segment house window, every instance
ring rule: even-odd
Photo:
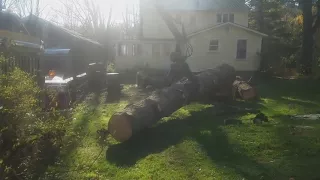
[[[223,23],[229,22],[228,21],[228,14],[223,14]]]
[[[132,56],[137,56],[141,55],[141,45],[139,44],[133,44],[132,47]]]
[[[181,24],[182,20],[181,22],[181,15],[180,14],[176,14],[175,20],[177,24]]]
[[[190,18],[190,25],[196,25],[196,16],[195,15],[191,15]]]
[[[218,51],[219,47],[219,41],[217,40],[211,40],[210,43],[209,47],[209,51]]]
[[[160,44],[152,44],[152,56],[157,57],[161,56],[160,55]]]
[[[235,23],[234,22],[234,14],[230,13],[232,14],[229,14],[229,22]]]
[[[217,14],[217,23],[221,23],[222,21],[222,15],[221,14]]]
[[[237,43],[237,57],[235,58],[240,59],[246,59],[247,55],[247,40],[238,40]]]
[[[163,55],[166,56],[170,56],[171,52],[171,44],[164,44],[162,45],[163,47]]]
[[[128,53],[128,49],[126,44],[119,44],[118,49],[118,55],[121,56],[126,56]]]
[[[234,14],[232,13],[228,14],[217,14],[217,23],[221,23],[224,22],[222,23],[230,22],[234,23]]]

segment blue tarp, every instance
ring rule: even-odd
[[[70,49],[59,49],[54,48],[50,49],[45,49],[44,51],[44,55],[48,55],[46,56],[51,55],[69,55]]]

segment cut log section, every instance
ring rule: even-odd
[[[206,97],[215,97],[223,95],[224,96],[228,96],[232,97],[232,85],[235,80],[236,74],[235,70],[232,66],[225,64],[222,65],[214,69],[210,69],[205,71],[201,73],[196,76],[200,87],[199,88],[199,93],[198,95]]]
[[[237,80],[233,82],[233,94],[234,98],[239,97],[244,100],[251,100],[257,98],[257,93],[255,89],[246,82],[245,81]]]
[[[232,88],[232,83],[235,79],[235,72],[234,68],[228,65],[222,65],[214,69],[205,71],[197,75],[192,80],[185,78],[170,86],[154,92],[147,98],[137,103],[129,105],[122,111],[114,114],[110,119],[108,126],[108,130],[113,137],[118,141],[123,142],[129,139],[133,135],[145,128],[151,127],[162,118],[170,115],[196,96],[208,93],[214,94],[227,88],[231,96]]]
[[[122,142],[127,140],[135,133],[147,127],[150,127],[158,121],[163,117],[168,116],[181,107],[182,107],[189,93],[184,93],[184,88],[185,84],[191,82],[187,79],[183,80],[171,86],[159,91],[153,92],[151,96],[137,103],[129,105],[121,112],[114,114],[111,118],[109,122],[108,130],[114,138],[118,141]]]

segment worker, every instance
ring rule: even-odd
[[[172,52],[170,56],[170,59],[172,62],[169,73],[168,73],[167,77],[170,82],[170,84],[172,84],[180,80],[185,77],[189,79],[190,80],[194,80],[193,75],[190,69],[188,64],[186,62],[186,57],[182,56],[181,57],[181,52],[177,51],[176,52]]]

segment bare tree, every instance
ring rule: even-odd
[[[139,6],[135,4],[130,4],[132,5],[126,4],[125,10],[123,14],[122,13],[123,19],[123,33],[122,38],[125,39],[134,39],[138,38],[140,29],[140,26],[139,26],[141,22],[140,21]]]
[[[63,7],[62,9],[55,10],[56,13],[60,15],[65,26],[72,30],[79,31],[79,27],[83,31],[80,33],[97,34],[101,30],[105,30],[106,28],[111,26],[112,20],[111,22],[112,16],[112,7],[110,2],[109,15],[107,21],[105,16],[102,12],[100,8],[99,4],[97,4],[95,0],[59,0]]]
[[[2,8],[7,9],[11,9],[16,2],[18,0],[2,0]]]
[[[56,10],[56,13],[60,15],[65,26],[70,29],[95,38],[101,39],[100,35],[108,36],[110,34],[114,35],[114,31],[111,29],[117,29],[118,35],[120,31],[122,39],[130,39],[137,38],[137,34],[139,34],[140,27],[139,26],[140,23],[139,8],[138,4],[131,4],[127,3],[123,8],[124,11],[122,15],[123,16],[122,23],[115,23],[113,16],[113,8],[112,1],[110,1],[109,5],[109,11],[106,15],[95,0],[60,0],[60,1],[64,8]]]
[[[44,9],[45,8],[41,9],[40,6],[41,1],[39,0],[3,0],[3,8],[10,10],[17,13],[20,17],[24,17],[29,15],[32,14],[38,16],[40,16]]]

